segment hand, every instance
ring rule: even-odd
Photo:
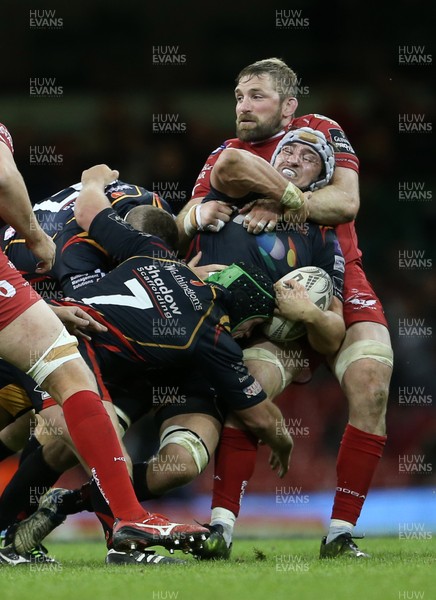
[[[196,210],[196,219],[199,230],[203,230],[217,232],[229,221],[233,212],[233,208],[229,205],[220,201],[211,201],[199,204],[198,203]]]
[[[91,338],[87,333],[97,332],[95,333],[108,331],[106,327],[98,322],[92,317],[79,307],[73,306],[50,306],[50,307],[64,324],[69,333],[77,337],[81,337],[89,341]]]
[[[269,460],[270,465],[272,470],[278,470],[278,477],[283,478],[289,469],[291,456],[293,448],[293,442],[292,437],[288,434],[287,436],[288,442],[284,447],[279,450],[275,450],[271,452]]]
[[[270,232],[274,230],[278,221],[282,218],[281,206],[275,201],[266,199],[244,206],[239,212],[246,215],[244,219],[243,225],[249,233],[256,235],[263,232]]]
[[[50,271],[55,261],[56,255],[56,247],[51,237],[46,234],[38,225],[34,235],[30,238],[26,238],[26,245],[37,258],[40,259],[35,270],[36,273],[44,273]]]
[[[226,265],[216,264],[212,264],[200,266],[197,266],[200,260],[202,255],[201,251],[195,255],[187,265],[188,267],[192,269],[197,276],[201,279],[206,279],[210,274],[214,272],[221,271],[226,267]]]
[[[275,313],[286,319],[293,321],[299,321],[306,322],[313,314],[315,310],[321,310],[312,302],[306,289],[303,285],[292,279],[288,279],[287,281],[273,284],[276,294],[276,299],[277,309]]]
[[[83,185],[90,183],[98,183],[104,186],[108,185],[119,178],[119,171],[110,169],[107,165],[103,164],[99,164],[101,165],[96,165],[82,172],[81,181]]]
[[[309,217],[309,209],[308,204],[305,197],[305,200],[300,209],[296,210],[284,209],[283,220],[285,223],[294,224],[302,223],[306,222]]]

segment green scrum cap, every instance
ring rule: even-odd
[[[275,301],[274,283],[265,272],[259,268],[252,265],[247,265],[242,262],[238,263],[234,263],[224,269],[209,276],[206,281],[211,283],[215,283],[227,289],[231,294],[227,307],[230,319],[231,329],[233,330],[244,322],[252,318],[261,317],[267,319],[271,317],[276,306]]]

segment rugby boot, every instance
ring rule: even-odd
[[[210,535],[207,540],[203,543],[203,547],[199,549],[194,553],[194,557],[200,560],[225,560],[230,558],[232,543],[228,547],[223,534],[224,529],[222,525],[206,525],[203,526],[210,530]]]
[[[178,549],[187,552],[192,552],[201,547],[211,532],[206,528],[200,525],[189,525],[170,522],[166,517],[156,514],[149,514],[145,520],[139,522],[116,519],[114,523],[112,541],[114,549],[123,551],[142,550],[147,547],[155,545],[162,546],[171,551]]]
[[[360,548],[353,542],[353,539],[360,539],[364,536],[354,537],[349,533],[342,533],[327,544],[326,542],[327,536],[323,537],[320,549],[320,558],[335,558],[344,556],[354,558],[368,558],[371,556],[358,549]]]

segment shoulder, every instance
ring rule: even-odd
[[[4,143],[9,149],[12,153],[14,152],[13,143],[12,137],[5,125],[4,125],[0,123],[0,141]]]

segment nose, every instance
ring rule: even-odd
[[[292,164],[297,164],[297,165],[301,163],[301,158],[302,158],[300,154],[294,153],[290,154],[286,154],[284,153],[285,162]]]
[[[243,99],[238,102],[237,109],[240,112],[246,113],[247,112],[251,112],[251,101],[250,101],[249,97],[244,97]]]

